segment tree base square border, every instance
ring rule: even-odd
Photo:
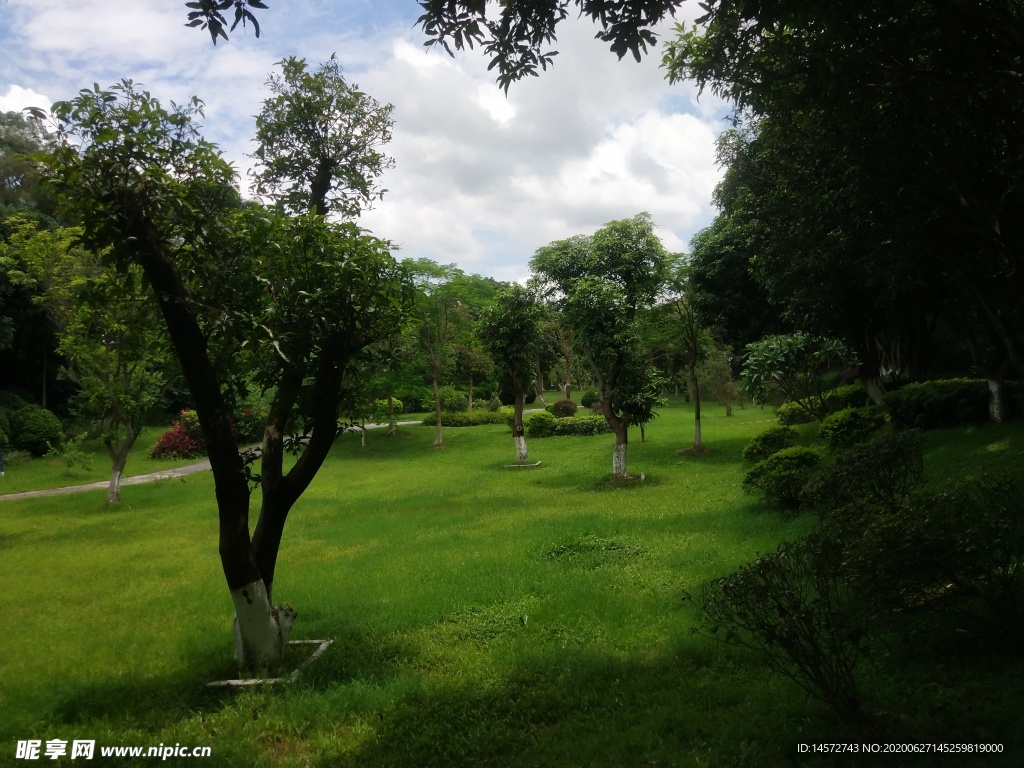
[[[322,640],[290,640],[287,644],[291,646],[302,645],[317,645],[312,654],[287,676],[283,677],[263,678],[243,678],[213,681],[206,684],[206,687],[248,687],[293,682],[297,679],[302,669],[320,656],[333,642],[332,638]]]

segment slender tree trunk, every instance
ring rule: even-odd
[[[540,358],[537,354],[536,361],[536,387],[537,395],[542,404],[546,406],[547,402],[544,393],[544,382],[543,373],[540,368]]]
[[[471,369],[469,372],[469,379],[468,402],[468,410],[473,410],[473,373]]]
[[[691,389],[693,394],[694,410],[694,443],[693,447],[698,450],[702,448],[701,425],[701,395],[699,383],[696,374],[696,370],[695,366],[691,366],[690,379],[691,377]]]
[[[988,378],[988,385],[990,396],[989,410],[991,422],[995,424],[1002,424],[1005,419],[1005,389],[1004,382],[1000,376],[999,378]]]
[[[441,406],[438,383],[439,375],[439,361],[435,358],[432,382],[435,406],[436,431],[433,446],[438,447],[442,445],[442,429]]]
[[[389,428],[388,433],[390,435],[395,435],[397,432],[397,421],[394,414],[393,397],[391,391],[389,390],[387,398],[387,403]]]
[[[113,438],[105,440],[105,446],[112,462],[111,477],[108,487],[107,504],[116,504],[121,502],[120,487],[121,481],[129,453],[138,437],[130,421],[121,423],[125,433],[124,439],[119,441]],[[111,417],[109,424],[111,430],[117,429],[117,425],[113,423],[117,417]]]
[[[525,398],[525,391],[521,379],[521,373],[517,367],[510,371],[515,398],[514,403],[514,410],[513,433],[518,463],[528,463],[529,460],[523,422],[523,414]]]
[[[616,439],[613,455],[613,475],[615,479],[622,480],[628,478],[626,457],[628,438],[628,426],[621,420],[617,420],[622,422],[614,428]]]

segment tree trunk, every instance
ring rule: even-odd
[[[233,630],[235,662],[239,669],[249,669],[270,664],[280,659],[296,614],[288,608],[271,609],[269,596],[261,579],[240,588],[230,590],[235,609],[235,617]]]
[[[112,462],[111,477],[108,487],[107,504],[116,504],[121,502],[120,489],[121,480],[128,456],[138,436],[129,420],[123,426],[125,433],[124,441],[118,441],[112,436],[105,441],[107,452]],[[114,422],[117,416],[111,416],[108,424],[112,433],[116,426]]]
[[[393,399],[392,394],[389,390],[387,398],[387,408],[389,426],[388,435],[394,435],[397,433],[397,421],[394,414]]]
[[[989,378],[988,385],[990,396],[989,410],[991,422],[995,424],[1002,424],[1005,419],[1005,389],[1003,380]]]
[[[432,381],[433,391],[435,403],[435,411],[436,427],[435,438],[433,446],[439,448],[442,444],[442,432],[441,405],[438,382],[439,376],[439,363],[435,359]]]
[[[529,461],[523,421],[523,416],[525,393],[518,368],[514,368],[510,373],[515,397],[514,404],[514,411],[513,432],[518,463],[525,463]]]
[[[546,406],[547,402],[544,393],[545,390],[544,383],[543,373],[540,369],[540,359],[538,355],[536,359],[537,363],[536,372],[536,385],[537,395],[542,404]]]
[[[468,410],[472,410],[473,406],[473,373],[470,369],[469,374],[468,404]]]
[[[699,383],[694,369],[691,373],[691,388],[693,393],[694,409],[694,448],[698,450],[702,448],[701,426],[701,395]]]
[[[366,435],[367,431],[365,425],[365,420],[361,420],[360,426],[361,440],[361,448],[365,450],[366,444]]]
[[[627,445],[624,441],[620,443],[617,434],[617,438],[613,453],[613,475],[615,479],[621,480],[628,479],[626,459],[626,453]]]

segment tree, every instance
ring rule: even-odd
[[[167,110],[128,80],[108,90],[83,90],[75,99],[53,105],[60,142],[47,161],[49,179],[67,207],[82,220],[85,246],[105,250],[124,273],[137,264],[151,285],[198,413],[215,481],[219,521],[221,562],[236,611],[236,660],[245,667],[278,659],[294,614],[270,606],[278,550],[287,514],[315,476],[337,435],[339,403],[347,367],[367,347],[401,320],[408,289],[387,245],[351,224],[331,225],[315,214],[293,217],[240,202],[232,186],[233,172],[214,147],[201,138],[194,119],[203,113],[199,99]],[[243,381],[242,370],[264,386],[276,385],[263,441],[260,475],[248,471],[232,430],[231,405]],[[249,529],[250,480],[260,484],[263,504],[251,539]],[[302,454],[289,473],[282,470],[286,445]],[[300,432],[286,441],[286,427],[298,423]]]
[[[995,400],[1001,395],[1003,373],[1009,364],[1024,372],[1024,310],[1018,297],[1024,292],[1024,183],[1024,99],[1018,75],[1024,62],[1024,11],[1018,3],[943,3],[909,0],[884,5],[846,2],[814,7],[798,0],[766,4],[711,0],[703,31],[681,29],[663,57],[670,79],[690,78],[733,100],[756,125],[763,161],[748,177],[763,193],[751,197],[750,210],[764,212],[767,250],[761,274],[793,276],[791,282],[813,287],[825,302],[837,301],[840,318],[858,307],[863,317],[861,329],[845,328],[842,335],[857,346],[868,369],[882,366],[886,350],[903,347],[925,329],[874,321],[871,301],[929,318],[935,306],[974,304],[962,317],[975,318],[974,332],[988,336],[987,346],[1003,354],[981,356]],[[821,285],[808,275],[815,265],[834,279]],[[817,254],[799,247],[799,238],[815,242]],[[880,291],[848,279],[868,277]],[[853,295],[852,309],[845,309],[843,295]],[[837,329],[806,325],[833,334]],[[850,255],[870,268],[850,262]]]
[[[677,337],[687,373],[688,385],[694,404],[694,434],[693,451],[703,451],[701,425],[701,405],[702,383],[697,373],[698,367],[704,356],[705,348],[710,342],[710,338],[702,326],[699,314],[691,297],[689,266],[677,255],[672,266],[670,286],[675,295],[670,302],[677,328]]]
[[[0,246],[0,252],[15,257],[22,263],[21,283],[33,287],[57,330],[57,350],[69,362],[64,373],[81,388],[77,396],[81,414],[99,424],[101,438],[112,464],[107,503],[120,503],[120,482],[130,451],[142,429],[142,419],[161,394],[169,365],[168,352],[161,333],[155,300],[143,292],[141,270],[132,265],[123,279],[97,255],[73,244],[82,234],[78,228],[39,231],[33,223],[23,220],[15,224],[8,246]]]
[[[654,230],[650,214],[642,213],[632,218],[609,222],[591,236],[578,235],[538,249],[531,262],[531,267],[541,287],[551,296],[557,297],[567,323],[572,329],[596,383],[603,413],[616,438],[613,456],[613,476],[618,479],[627,478],[626,459],[629,426],[646,424],[654,415],[653,410],[659,399],[661,381],[640,342],[638,311],[654,302],[666,279],[667,255]]]
[[[540,342],[540,324],[542,309],[531,292],[519,285],[512,285],[498,293],[494,304],[483,311],[477,326],[479,337],[486,350],[497,363],[505,367],[510,377],[515,398],[514,403],[513,436],[516,448],[517,461],[526,464],[529,460],[523,422],[523,413],[525,397],[525,378],[532,369],[535,361],[535,348]]]
[[[746,388],[755,399],[768,400],[781,394],[788,401],[793,402],[811,418],[821,422],[828,414],[825,398],[824,374],[834,368],[847,366],[851,360],[851,353],[840,340],[812,336],[801,331],[792,334],[771,336],[748,345],[742,376]]]
[[[406,260],[403,264],[413,276],[417,295],[414,313],[416,324],[416,338],[419,349],[427,355],[435,407],[435,434],[434,447],[441,447],[443,440],[439,383],[443,373],[452,362],[453,341],[458,335],[459,316],[464,310],[456,284],[465,275],[454,265],[439,265],[426,259]]]
[[[257,148],[252,156],[259,165],[251,172],[257,193],[270,197],[285,210],[294,213],[336,213],[345,218],[352,218],[384,194],[376,182],[395,162],[380,149],[391,139],[393,106],[379,102],[346,81],[334,55],[311,73],[304,59],[290,57],[278,62],[283,73],[269,76],[266,86],[272,95],[266,99],[256,121]]]
[[[730,351],[715,344],[705,349],[705,356],[697,366],[696,375],[702,391],[706,393],[726,409],[726,416],[732,416],[733,405],[741,401],[742,393],[733,376]]]

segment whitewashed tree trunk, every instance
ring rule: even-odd
[[[613,454],[613,476],[618,479],[623,479],[627,477],[626,454],[627,444],[616,444]]]
[[[112,504],[119,503],[121,499],[120,494],[120,486],[122,470],[115,468],[112,471],[108,488],[107,503]]]
[[[524,435],[516,435],[514,439],[516,448],[517,460],[520,463],[526,463],[529,461],[526,440]]]
[[[266,665],[279,660],[295,618],[295,612],[287,607],[271,608],[264,584],[261,580],[231,592],[235,610],[234,634],[236,663],[241,670]]]
[[[990,393],[989,411],[992,423],[999,424],[1003,423],[1005,416],[1005,400],[1003,383],[1000,381],[989,379],[988,386]]]

